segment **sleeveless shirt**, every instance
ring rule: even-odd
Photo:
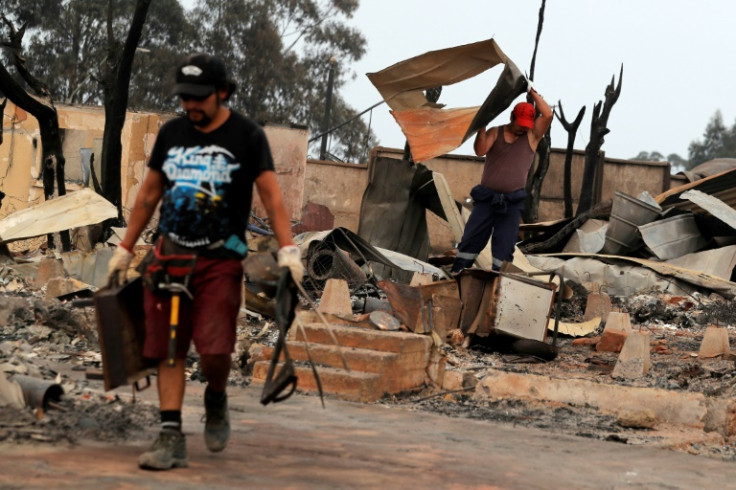
[[[519,136],[514,143],[509,144],[505,141],[503,125],[498,128],[499,133],[493,145],[485,157],[485,163],[481,180],[481,185],[497,192],[508,193],[525,188],[528,173],[533,162],[535,153],[530,147],[527,133]]]

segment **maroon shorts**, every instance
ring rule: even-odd
[[[178,317],[177,340],[177,358],[185,358],[192,340],[199,354],[229,354],[234,351],[236,339],[236,325],[242,297],[243,270],[241,261],[234,259],[217,259],[198,257],[188,288],[195,300],[190,300],[184,293],[180,293],[180,308]],[[170,323],[171,298],[169,293],[154,293],[144,288],[144,304],[146,320],[146,335],[143,356],[154,359],[167,358]]]

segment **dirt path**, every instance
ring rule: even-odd
[[[258,402],[258,387],[230,389],[234,435],[226,452],[212,455],[205,450],[201,434],[201,384],[193,383],[188,391],[184,425],[188,438],[190,467],[167,472],[147,472],[136,468],[137,455],[148,445],[153,429],[126,443],[80,443],[74,446],[0,444],[0,488],[92,488],[96,490],[126,488],[430,488],[478,488],[543,489],[559,487],[574,488],[710,488],[717,489],[736,488],[736,464],[675,452],[549,433],[533,428],[512,426],[381,406],[354,404],[328,399],[324,410],[316,397],[297,395],[280,404],[263,407]],[[143,398],[156,396],[148,389]]]

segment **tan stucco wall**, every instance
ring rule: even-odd
[[[41,161],[40,135],[36,119],[8,102],[4,112],[3,143],[0,147],[0,176],[0,189],[7,194],[0,212],[1,217],[39,202],[43,199],[43,195],[40,171]],[[83,180],[81,148],[92,149],[97,178],[101,178],[100,161],[105,116],[103,108],[57,105],[59,126],[62,131],[62,149],[65,160],[65,176],[68,190],[79,188]],[[126,208],[138,189],[140,175],[152,147],[152,143],[159,127],[170,115],[128,112],[122,134],[123,156],[121,163],[123,204]]]
[[[266,125],[264,129],[273,156],[275,169],[282,192],[286,208],[292,220],[300,220],[305,192],[306,166],[306,158],[308,147],[308,130],[304,126]],[[258,216],[265,217],[266,213],[256,192],[254,194],[253,211]]]
[[[336,226],[344,226],[357,232],[362,197],[368,182],[367,165],[339,164],[309,160],[307,167],[307,180],[305,184],[305,200],[328,206],[336,217]],[[647,162],[624,160],[604,159],[604,174],[601,182],[601,200],[611,199],[616,190],[635,196],[645,190],[655,195],[669,187],[669,166],[667,162]],[[456,201],[462,202],[468,197],[473,186],[480,182],[483,166],[483,159],[479,157],[459,155],[445,155],[422,162],[427,168],[443,174]],[[563,185],[565,149],[553,149],[550,158],[550,167],[542,187],[539,214],[539,222],[558,219],[564,216]],[[449,225],[431,212],[426,212],[433,253],[441,253],[453,247],[454,241]],[[575,151],[572,162],[572,194],[577,197],[580,188],[584,163],[584,151]],[[371,155],[402,159],[403,150],[376,146]],[[573,200],[573,210],[577,207],[577,199]]]
[[[40,135],[36,119],[8,102],[3,115],[3,142],[0,146],[0,190],[7,194],[0,209],[0,218],[41,201],[43,197],[40,169],[41,162]],[[105,116],[103,108],[57,105],[60,129],[63,133],[62,148],[66,162],[65,169],[68,190],[79,188],[83,182],[81,148],[92,149],[97,179],[101,178],[100,161]],[[123,149],[121,163],[121,185],[123,210],[127,218],[145,173],[146,164],[151,152],[160,126],[174,115],[153,113],[128,112],[121,136]],[[284,197],[287,208],[294,220],[300,219],[303,204],[308,132],[306,128],[272,125],[264,127],[273,155],[278,179],[284,190]],[[265,216],[265,211],[256,208],[256,212]]]
[[[310,159],[307,163],[306,170],[306,178],[304,184],[304,204],[310,202],[323,205],[329,208],[335,218],[335,227],[345,227],[356,233],[358,229],[360,206],[368,181],[367,164],[351,164],[330,162]]]

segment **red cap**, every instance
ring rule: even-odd
[[[525,102],[520,102],[514,107],[513,112],[514,118],[518,125],[523,128],[528,128],[530,129],[534,127],[535,115],[536,112],[534,107],[531,103]]]

